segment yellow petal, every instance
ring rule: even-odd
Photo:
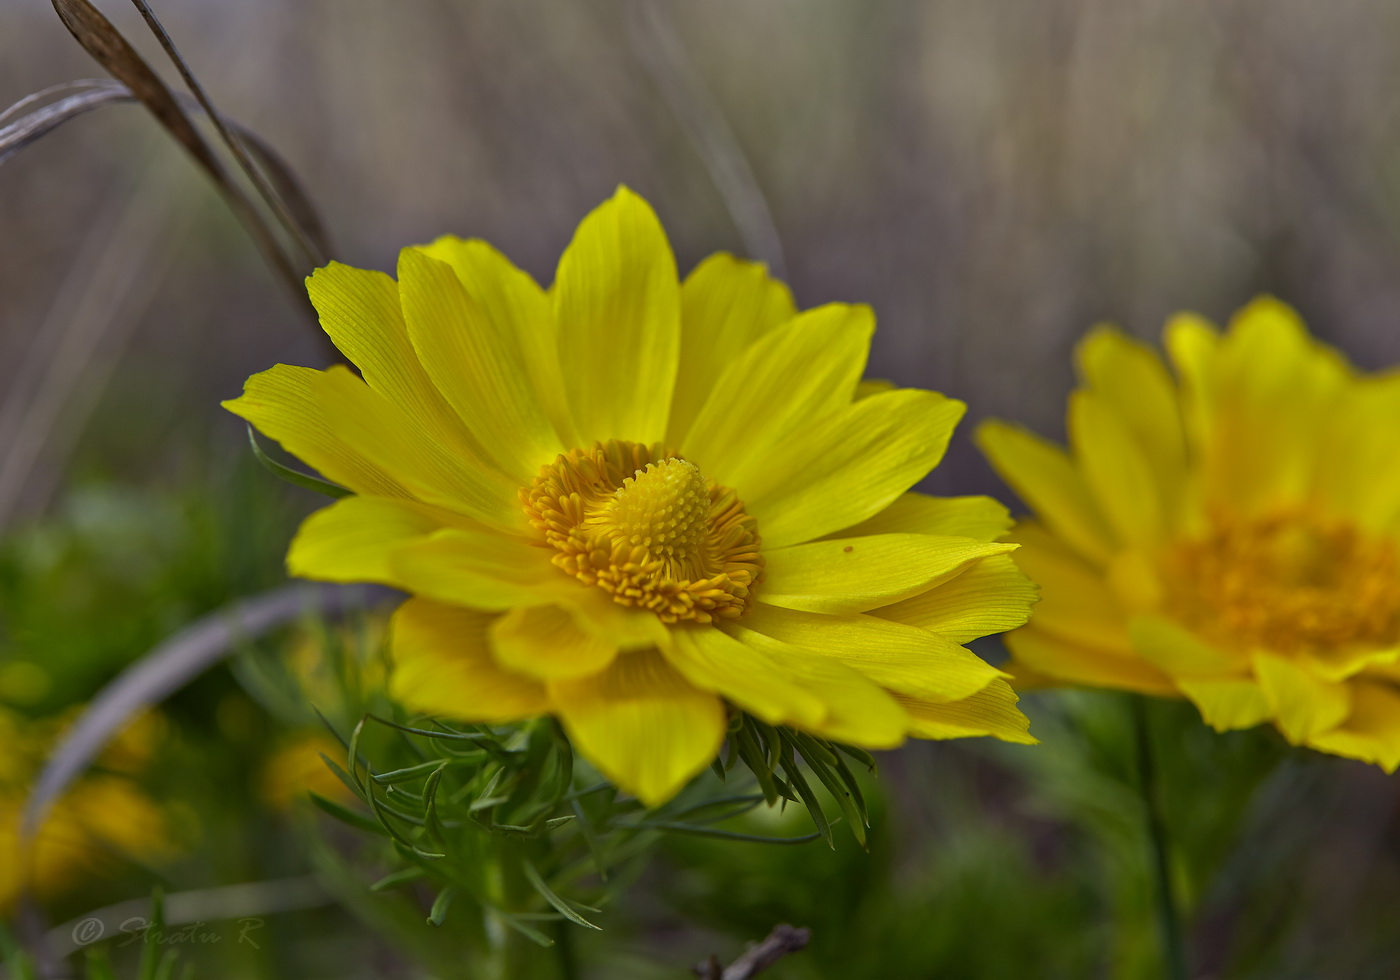
[[[288,452],[304,461],[330,480],[361,494],[406,498],[412,495],[390,472],[359,449],[353,439],[343,438],[339,419],[326,411],[316,393],[323,372],[308,368],[280,364],[247,378],[242,397],[220,403],[224,408],[251,423],[260,431],[280,444]]]
[[[865,615],[831,616],[759,604],[750,608],[737,624],[726,629],[746,642],[752,642],[748,634],[757,633],[827,656],[854,669],[885,688],[928,700],[943,702],[967,697],[1003,674],[961,646],[937,634],[922,629]]]
[[[1032,621],[1035,627],[1074,641],[1127,653],[1131,650],[1127,629],[1127,615],[1103,575],[1088,565],[1063,542],[1034,522],[1025,522],[1017,526],[1012,538],[1023,546],[1012,556],[1015,563],[1040,587],[1041,597],[1034,610]]]
[[[648,204],[626,188],[619,188],[615,195],[584,218],[561,260],[553,290],[561,363],[566,366],[565,383],[581,446],[614,438],[650,444],[665,437],[680,345],[680,299],[674,259],[662,227]]]
[[[909,732],[915,737],[929,739],[943,739],[989,735],[1008,742],[1023,744],[1038,744],[1038,740],[1029,734],[1029,719],[1016,707],[1019,698],[1005,681],[997,679],[978,692],[964,699],[949,703],[932,703],[901,695],[896,698],[909,714],[911,720]]]
[[[537,605],[552,601],[567,589],[583,589],[582,585],[572,580],[551,563],[549,551],[523,540],[493,533],[448,528],[395,549],[389,560],[390,573],[400,586],[442,602],[488,610],[505,610],[522,605]]]
[[[1400,691],[1389,685],[1357,682],[1352,688],[1351,713],[1339,727],[1312,736],[1307,743],[1313,748],[1379,765],[1388,773],[1394,773],[1400,766]]]
[[[1338,514],[1346,514],[1363,529],[1382,533],[1395,530],[1400,523],[1400,445],[1391,419],[1400,418],[1400,374],[1393,373],[1359,379],[1341,393],[1320,442],[1318,460],[1313,472],[1315,492],[1323,505]]]
[[[858,400],[878,394],[893,390],[897,387],[893,382],[885,379],[865,378],[858,383],[854,398]]]
[[[817,696],[826,706],[826,716],[820,724],[807,728],[811,733],[830,739],[874,749],[894,748],[904,742],[909,717],[891,694],[857,670],[815,651],[739,627],[721,625],[721,629],[742,642],[745,648],[766,655],[787,675],[803,688]]]
[[[827,709],[821,698],[803,689],[793,676],[778,666],[764,653],[710,626],[673,630],[673,643],[664,656],[696,688],[717,694],[770,724],[790,724],[810,729],[820,725],[827,717]]]
[[[1165,502],[1173,501],[1179,492],[1185,476],[1186,456],[1182,419],[1177,389],[1161,358],[1151,348],[1113,328],[1100,326],[1093,331],[1076,347],[1077,360],[1082,378],[1122,424],[1141,453],[1154,477],[1160,498]]]
[[[618,656],[607,670],[587,678],[552,681],[548,687],[558,713],[576,749],[616,785],[636,795],[646,805],[654,807],[666,802],[707,766],[717,754],[726,732],[726,713],[719,699],[690,685],[657,651],[642,651]]]
[[[566,449],[544,411],[526,367],[519,339],[523,327],[512,315],[514,308],[492,310],[475,303],[460,283],[453,268],[418,249],[406,248],[399,254],[400,289],[409,335],[430,377],[493,461],[521,485],[535,476],[543,464],[549,462]]]
[[[390,276],[333,262],[315,271],[307,280],[308,292],[324,329],[335,344],[357,367],[368,385],[395,404],[435,441],[460,448],[483,460],[478,447],[429,378],[411,344],[403,319],[398,285]]]
[[[678,446],[724,370],[732,360],[764,334],[797,315],[788,287],[768,276],[765,265],[738,259],[726,253],[717,253],[700,262],[680,286],[681,316],[680,357],[666,443]]]
[[[581,629],[567,609],[556,604],[512,609],[494,621],[490,628],[491,647],[496,661],[506,669],[545,680],[578,677],[595,673],[605,668],[618,653],[618,643],[606,637]]]
[[[294,576],[332,582],[370,582],[393,584],[394,580],[389,564],[389,555],[399,546],[432,533],[447,524],[446,513],[418,502],[396,498],[352,496],[341,499],[309,516],[302,524],[291,544],[287,557],[288,572]]]
[[[1343,683],[1330,682],[1284,658],[1266,653],[1256,653],[1253,662],[1254,673],[1269,704],[1276,725],[1292,744],[1304,744],[1316,735],[1335,727],[1346,717],[1350,709],[1349,687]]]
[[[1220,340],[1218,332],[1211,323],[1193,314],[1179,314],[1168,321],[1164,331],[1164,343],[1181,382],[1183,424],[1188,441],[1196,453],[1200,454],[1207,441],[1214,414],[1215,384],[1215,364]]]
[[[1119,541],[1150,545],[1158,541],[1164,529],[1162,489],[1155,478],[1147,457],[1111,404],[1094,392],[1079,389],[1071,395],[1068,418],[1070,442],[1084,479],[1094,496],[1102,513]]]
[[[246,419],[330,479],[364,495],[416,498],[501,527],[521,526],[523,520],[514,497],[518,485],[497,470],[484,467],[467,444],[465,430],[442,436],[451,442],[434,441],[442,431],[408,412],[339,365],[324,371],[279,365],[248,379],[242,398],[222,403],[226,409]]]
[[[1220,346],[1215,365],[1214,419],[1202,466],[1206,500],[1234,508],[1239,513],[1257,513],[1298,502],[1310,490],[1328,420],[1351,371],[1335,352],[1312,340],[1294,312],[1275,300],[1264,298],[1251,303],[1235,317]]]
[[[670,632],[652,611],[617,603],[610,593],[601,588],[585,586],[581,583],[566,581],[555,599],[572,612],[579,627],[608,640],[624,651],[666,646],[670,641]]]
[[[491,656],[487,635],[492,616],[419,598],[406,600],[390,620],[390,639],[394,668],[390,681],[390,696],[414,711],[458,720],[493,723],[528,718],[551,710],[545,687],[537,681],[502,669]]]
[[[864,366],[874,328],[874,316],[869,307],[831,304],[803,313],[759,339],[731,362],[718,379],[696,420],[679,444],[686,457],[728,486],[746,487],[767,464],[769,455],[792,431],[850,404]]]
[[[418,250],[450,265],[475,307],[494,323],[511,324],[514,338],[519,347],[535,395],[561,441],[570,446],[580,445],[568,407],[559,352],[559,338],[552,303],[548,295],[529,274],[517,268],[499,251],[485,241],[445,236]]]
[[[1172,680],[1157,668],[1140,658],[1098,648],[1082,643],[1074,643],[1036,628],[1036,621],[1033,616],[1031,625],[1007,634],[1004,639],[1013,656],[1013,661],[1008,667],[1015,679],[1020,677],[1019,666],[1023,665],[1041,677],[1062,683],[1092,687],[1105,687],[1173,697],[1177,692]]]
[[[1224,731],[1248,728],[1270,719],[1271,707],[1258,683],[1250,678],[1226,677],[1177,677],[1176,681],[1179,688],[1199,709],[1205,722],[1217,731]]]
[[[1096,561],[1107,562],[1117,546],[1082,475],[1065,451],[1021,428],[998,422],[985,422],[975,432],[976,442],[997,472],[1048,528],[1082,555]]]
[[[756,470],[747,484],[733,484],[758,523],[765,547],[775,548],[811,540],[869,518],[886,507],[937,464],[965,405],[933,392],[905,389],[866,398],[797,432],[769,455],[761,472]]]
[[[1039,595],[1039,589],[1016,565],[1010,556],[995,556],[976,561],[949,581],[918,595],[873,611],[876,616],[934,631],[957,643],[966,643],[975,638],[1017,628],[1026,622]]]
[[[1154,616],[1136,616],[1130,621],[1128,629],[1134,649],[1146,659],[1171,675],[1200,675],[1239,674],[1248,668],[1248,657],[1240,651],[1217,648],[1178,624],[1162,617]]]
[[[1017,546],[1009,544],[980,542],[970,538],[913,534],[888,534],[826,540],[764,551],[764,581],[756,597],[762,602],[793,609],[837,614],[863,612],[923,592],[980,558],[1007,553]]]
[[[872,517],[839,533],[843,537],[890,533],[908,533],[962,536],[984,541],[995,540],[1010,530],[1012,523],[1007,507],[989,496],[937,497],[912,491],[898,497],[888,506]]]

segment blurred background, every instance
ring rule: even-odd
[[[392,271],[398,248],[449,233],[486,238],[545,283],[580,216],[625,182],[656,205],[685,271],[715,249],[751,254],[781,268],[803,308],[834,300],[870,302],[880,320],[869,373],[967,400],[970,421],[1000,415],[1059,438],[1075,339],[1100,320],[1155,339],[1167,314],[1189,308],[1218,320],[1261,291],[1295,304],[1315,332],[1370,369],[1400,363],[1400,5],[1382,0],[806,0],[720,0],[674,5],[544,0],[159,1],[156,10],[219,107],[273,144],[298,173],[329,227],[337,260]],[[58,717],[179,626],[238,597],[282,584],[281,553],[296,521],[320,500],[283,487],[251,463],[244,426],[217,406],[271,362],[325,365],[327,352],[203,176],[139,106],[108,106],[67,124],[0,166],[0,705],[24,719]],[[771,970],[772,977],[1156,977],[1159,973],[1123,702],[1110,696],[1049,694],[1027,702],[1046,747],[1025,751],[972,743],[917,745],[883,761],[884,802],[873,853],[676,844],[592,943],[607,976],[672,976],[711,950],[728,955],[781,920],[814,927],[816,948]],[[1164,778],[1201,977],[1383,977],[1400,974],[1400,937],[1386,913],[1400,897],[1400,790],[1376,769],[1287,752],[1269,732],[1214,737],[1183,707],[1153,705],[1155,727],[1177,751]],[[178,809],[150,867],[122,865],[52,901],[51,921],[151,893],[306,874],[293,829],[258,787],[291,726],[259,704],[236,664],[207,674],[165,706],[156,751],[206,761],[203,781],[152,778],[151,796]],[[262,952],[205,963],[208,976],[407,976],[390,943],[333,906],[289,913]],[[0,107],[54,83],[102,75],[43,0],[0,0]],[[971,446],[967,424],[927,489],[1008,497]],[[111,0],[105,12],[162,71],[158,49],[132,8]]]

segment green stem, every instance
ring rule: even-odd
[[[528,940],[493,913],[487,910],[485,928],[489,943],[488,969],[484,975],[491,980],[530,980]],[[516,910],[523,891],[528,888],[515,847],[505,841],[498,844],[492,863],[489,890],[498,908],[508,911]]]
[[[1147,831],[1151,849],[1151,873],[1153,878],[1158,927],[1163,950],[1165,973],[1168,980],[1189,980],[1186,953],[1179,909],[1172,878],[1166,829],[1161,810],[1154,755],[1143,696],[1131,695],[1130,704],[1137,754],[1138,771]]]

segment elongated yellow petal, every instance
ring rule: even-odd
[[[967,698],[949,703],[928,702],[898,694],[896,698],[910,715],[910,734],[918,738],[943,739],[973,736],[992,736],[1004,741],[1021,744],[1038,744],[1038,740],[1029,734],[1030,722],[1017,706],[1019,698],[1005,681],[997,679]]]
[[[499,471],[483,467],[466,442],[437,443],[426,425],[417,423],[405,410],[338,365],[325,371],[279,365],[248,379],[243,397],[222,403],[226,409],[246,419],[335,482],[366,495],[415,498],[500,527],[520,527],[523,522],[514,500],[515,484]]]
[[[1137,657],[1066,640],[1036,628],[1034,617],[1030,626],[1006,634],[1004,641],[1013,654],[1013,661],[1008,667],[1014,679],[1020,676],[1018,668],[1021,664],[1030,668],[1034,673],[1060,682],[1095,687],[1105,687],[1173,697],[1177,692],[1172,680],[1156,667]]]
[[[605,671],[590,677],[549,682],[548,688],[561,720],[578,751],[612,781],[652,808],[664,803],[710,763],[720,748],[726,728],[726,714],[718,697],[695,688],[656,651],[643,651],[619,656]]]
[[[512,609],[494,621],[490,628],[490,642],[496,661],[508,670],[546,680],[578,677],[595,673],[606,668],[619,651],[617,642],[599,634],[580,629],[570,611],[556,604]]]
[[[811,540],[864,520],[881,511],[938,463],[965,405],[933,392],[905,389],[866,398],[799,431],[771,453],[763,469],[742,486],[748,511],[757,518],[765,547],[775,548]]]
[[[545,413],[526,366],[520,343],[521,328],[512,318],[498,317],[502,311],[482,307],[470,298],[451,266],[413,248],[402,250],[399,262],[400,288],[409,335],[432,380],[497,465],[522,485],[566,448]]]
[[[1389,773],[1394,773],[1400,766],[1400,691],[1390,685],[1370,683],[1357,683],[1351,688],[1352,700],[1349,716],[1339,727],[1313,735],[1307,744],[1322,750],[1379,765]]]
[[[1033,614],[1032,622],[1037,629],[1096,646],[1128,653],[1131,647],[1126,627],[1127,615],[1102,573],[1098,573],[1064,543],[1036,523],[1028,521],[1019,525],[1011,537],[1023,546],[1012,556],[1015,563],[1040,587],[1041,595]]]
[[[1313,473],[1313,490],[1324,506],[1333,512],[1350,515],[1361,528],[1380,533],[1400,531],[1400,459],[1393,428],[1377,421],[1400,418],[1400,374],[1392,373],[1358,380],[1338,397],[1336,408],[1320,440],[1318,460]]]
[[[397,406],[431,439],[465,453],[484,463],[487,458],[429,378],[411,344],[403,318],[398,284],[383,272],[363,270],[333,262],[307,278],[307,289],[325,330],[335,344],[357,367],[368,385]]]
[[[764,585],[758,595],[759,601],[788,608],[835,614],[864,612],[928,590],[978,559],[1013,551],[1014,544],[980,542],[970,538],[913,534],[886,534],[819,541],[766,551]]]
[[[579,627],[615,643],[623,652],[654,647],[664,647],[670,643],[671,632],[652,611],[617,603],[609,592],[595,587],[575,587],[571,584],[557,593],[557,601],[570,609]]]
[[[1129,622],[1129,633],[1134,649],[1146,659],[1171,675],[1205,675],[1240,674],[1247,670],[1249,663],[1247,655],[1236,649],[1217,648],[1178,624],[1160,616],[1136,616]]]
[[[487,635],[492,616],[415,597],[404,603],[391,618],[390,630],[394,667],[390,680],[390,695],[414,711],[452,719],[487,723],[512,721],[545,713],[552,709],[544,685],[530,678],[502,669],[491,656]]]
[[[550,602],[565,591],[580,588],[552,565],[547,551],[522,539],[486,532],[444,528],[425,539],[398,547],[390,558],[390,573],[403,587],[442,602],[488,610],[501,610]]]
[[[341,499],[309,516],[302,524],[290,546],[287,558],[288,571],[295,576],[335,582],[369,582],[395,584],[388,558],[396,548],[411,541],[423,538],[448,524],[453,515],[414,501],[397,498],[353,496]]]
[[[904,743],[909,716],[891,694],[858,670],[813,650],[733,625],[722,629],[749,649],[767,656],[789,677],[822,700],[828,710],[825,719],[818,725],[808,728],[811,733],[846,743],[874,749],[892,748]]]
[[[1213,423],[1216,393],[1215,366],[1220,340],[1219,333],[1211,323],[1193,314],[1179,314],[1168,321],[1164,333],[1164,344],[1180,379],[1183,424],[1188,443],[1198,455],[1205,448],[1210,427]]]
[[[399,480],[376,461],[368,457],[354,442],[342,438],[337,418],[326,411],[317,395],[317,388],[324,373],[314,369],[280,364],[247,379],[242,397],[220,403],[225,409],[253,424],[257,429],[278,442],[288,452],[304,460],[328,479],[359,493],[390,497],[410,497],[411,493]]]
[[[975,638],[1016,628],[1026,622],[1039,595],[1039,589],[1016,565],[1011,557],[1003,555],[980,559],[972,563],[949,581],[900,602],[873,610],[873,615],[934,631],[957,643],[965,643]]]
[[[1251,303],[1232,320],[1231,330],[1222,340],[1215,365],[1214,418],[1208,452],[1202,464],[1206,499],[1248,513],[1259,513],[1303,499],[1310,487],[1328,417],[1351,371],[1335,352],[1311,340],[1294,312],[1276,300],[1265,298]]]
[[[1199,709],[1205,722],[1218,731],[1234,730],[1252,727],[1268,719],[1271,712],[1270,705],[1258,683],[1250,678],[1222,676],[1218,677],[1178,677],[1176,681],[1179,688]]]
[[[995,540],[1010,531],[1012,521],[1007,508],[996,499],[986,496],[936,497],[913,491],[898,496],[889,506],[872,517],[837,534],[842,537],[892,533],[911,533],[968,537],[983,541]]]
[[[1349,685],[1330,682],[1284,658],[1257,652],[1253,659],[1254,673],[1269,704],[1275,723],[1289,741],[1295,744],[1304,744],[1317,735],[1337,726],[1349,713],[1351,705]]]
[[[979,426],[975,435],[977,443],[999,474],[1050,529],[1086,557],[1099,562],[1106,562],[1117,548],[1115,538],[1105,523],[1082,475],[1065,451],[1021,428],[998,422],[987,422]]]
[[[1147,457],[1111,404],[1094,392],[1078,389],[1070,397],[1068,421],[1070,441],[1085,481],[1119,541],[1145,545],[1156,544],[1165,528],[1162,491]]]
[[[868,307],[831,304],[803,313],[757,340],[723,371],[695,421],[680,443],[686,457],[727,485],[744,488],[752,483],[756,471],[765,470],[768,457],[792,431],[850,404],[864,366],[874,328],[874,315]]]
[[[784,284],[769,277],[765,265],[738,259],[726,253],[718,253],[702,261],[681,284],[681,330],[680,357],[666,443],[678,446],[729,363],[764,334],[797,315],[789,289]]]
[[[1081,375],[1086,383],[1122,423],[1133,443],[1137,446],[1154,478],[1159,498],[1168,503],[1176,499],[1186,475],[1186,447],[1177,388],[1161,359],[1150,347],[1110,327],[1098,327],[1077,346],[1077,360]]]
[[[559,335],[551,299],[529,274],[517,268],[499,251],[485,241],[445,236],[417,249],[432,258],[450,264],[475,308],[495,324],[509,324],[522,356],[535,396],[561,441],[570,447],[580,445],[568,405],[559,353]]]
[[[615,438],[650,444],[665,437],[680,347],[680,291],[671,248],[651,206],[624,187],[584,219],[560,261],[553,293],[568,400],[582,446]]]
[[[770,724],[790,724],[809,729],[819,726],[827,718],[828,708],[821,698],[803,688],[794,677],[764,653],[716,629],[700,627],[675,630],[671,648],[664,653],[669,663],[695,687],[717,694]]]
[[[949,701],[967,697],[1003,674],[956,643],[929,631],[867,615],[830,616],[758,604],[727,631],[750,643],[749,633],[757,633],[828,656],[856,670],[884,688],[932,701]]]

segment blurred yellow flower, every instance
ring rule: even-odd
[[[1025,622],[1035,591],[1007,558],[1006,511],[987,497],[941,499],[905,492],[937,464],[964,406],[931,391],[858,389],[874,324],[869,307],[834,304],[798,313],[786,288],[761,267],[721,254],[706,260],[681,284],[664,231],[646,202],[623,188],[582,222],[547,291],[484,242],[446,238],[401,252],[397,279],[332,263],[309,279],[309,291],[330,336],[362,372],[278,366],[252,378],[229,408],[354,494],[309,517],[288,553],[293,574],[327,581],[380,581],[413,593],[391,622],[392,694],[417,711],[463,720],[494,723],[554,713],[584,757],[650,805],[667,799],[714,758],[726,733],[726,702],[769,722],[872,748],[894,747],[908,735],[935,738],[990,734],[1019,743],[1033,741],[1003,676],[960,644]]]
[[[1017,562],[1045,591],[1030,625],[1007,636],[1017,677],[1189,697],[1216,730],[1239,729],[1271,720],[1290,742],[1378,764],[1393,772],[1400,760],[1400,374],[1360,375],[1337,352],[1313,340],[1291,308],[1264,297],[1238,313],[1223,336],[1197,316],[1181,315],[1168,322],[1164,341],[1177,377],[1173,378],[1154,351],[1107,327],[1092,332],[1077,349],[1082,387],[1071,395],[1068,415],[1069,453],[1017,427],[988,422],[977,435],[990,461],[1038,516],[1016,527]]]
[[[313,792],[334,801],[349,802],[354,796],[322,759],[322,754],[343,764],[346,750],[323,730],[307,729],[288,733],[282,737],[263,765],[259,785],[261,798],[271,809],[289,812],[298,801],[306,799],[308,793]]]
[[[100,759],[101,770],[81,778],[57,800],[34,840],[21,848],[20,831],[25,802],[35,777],[72,715],[34,720],[0,707],[0,831],[0,915],[10,910],[25,887],[43,901],[68,891],[86,878],[107,872],[123,856],[147,858],[167,853],[171,848],[171,830],[165,813],[131,777],[146,767],[161,730],[160,719],[148,714],[137,719],[115,739]]]

